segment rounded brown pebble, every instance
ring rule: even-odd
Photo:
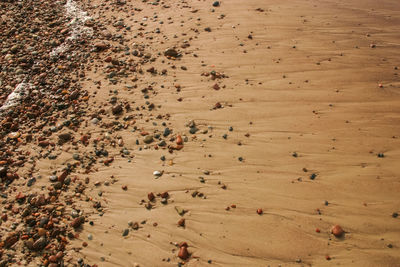
[[[257,214],[262,215],[263,214],[263,210],[260,208],[258,209],[257,210]]]
[[[88,245],[88,243],[87,242],[83,242],[82,245],[83,247],[87,247]]]
[[[186,260],[189,256],[189,254],[186,246],[181,246],[178,254],[178,257],[184,260]]]
[[[152,201],[155,199],[155,195],[151,192],[149,193],[148,194],[148,198],[151,202]]]
[[[341,237],[344,233],[344,231],[340,225],[336,225],[332,227],[331,232],[333,235],[337,237]]]
[[[328,255],[325,256],[326,260],[331,260],[331,257]]]
[[[45,236],[46,234],[46,230],[43,228],[39,228],[38,231],[38,235],[41,236]]]
[[[186,219],[182,218],[178,221],[178,225],[182,227],[186,226],[185,225],[185,220]]]
[[[82,217],[77,217],[79,218],[75,218],[71,223],[71,225],[73,228],[77,228],[80,227],[83,222],[84,222],[84,218]]]
[[[58,261],[58,259],[55,255],[51,255],[49,258],[49,261],[54,263]]]
[[[64,257],[62,256],[64,256],[62,251],[59,251],[56,255],[56,256],[58,260],[62,258]]]

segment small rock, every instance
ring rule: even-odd
[[[149,193],[148,194],[148,198],[151,202],[152,201],[155,199],[155,195],[151,192]]]
[[[178,257],[182,259],[183,260],[185,260],[189,258],[189,254],[187,248],[187,246],[181,246],[178,253]]]
[[[127,236],[129,233],[129,229],[127,228],[123,230],[122,236]]]
[[[47,239],[44,237],[40,237],[38,240],[33,243],[33,249],[36,250],[40,250],[44,249],[44,248],[47,244]]]
[[[152,135],[148,135],[144,138],[143,142],[146,144],[149,144],[153,142],[153,136]]]
[[[344,231],[341,226],[337,225],[336,225],[332,227],[331,232],[335,237],[341,237],[344,233]]]
[[[123,110],[122,105],[116,105],[112,107],[112,112],[115,116],[116,115],[120,114]]]
[[[71,222],[71,226],[74,228],[78,228],[83,224],[85,219],[83,218],[85,217],[80,217],[76,218]]]
[[[178,221],[178,226],[184,227],[185,225],[185,220],[186,219],[182,218]]]
[[[183,216],[186,212],[182,207],[176,206],[175,205],[175,209],[180,216]]]
[[[163,173],[162,171],[155,171],[154,170],[153,175],[157,177],[161,177]]]
[[[176,57],[180,57],[180,54],[173,48],[169,48],[164,51],[164,56],[178,58]]]
[[[219,7],[220,6],[220,2],[218,1],[214,1],[213,4],[214,7]]]

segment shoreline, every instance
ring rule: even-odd
[[[397,48],[400,5],[390,0],[381,5],[370,1],[296,1],[289,3],[252,0],[243,5],[240,1],[167,1],[163,2],[103,1],[97,0],[76,2],[68,0],[70,11],[69,19],[57,16],[66,6],[48,1],[41,3],[25,2],[33,8],[20,11],[36,17],[17,22],[17,30],[3,28],[4,33],[16,37],[2,44],[2,93],[17,83],[13,71],[32,77],[28,97],[4,114],[1,131],[0,169],[2,201],[0,235],[0,264],[41,264],[47,266],[200,266],[327,266],[332,264],[358,266],[395,266],[399,261],[400,236],[398,191],[400,187],[398,175],[400,102],[398,68],[399,53]],[[0,3],[6,8],[1,18],[18,14],[18,3]],[[42,20],[40,9],[47,7],[55,11]],[[40,32],[23,31],[40,27],[45,27]],[[65,48],[67,53],[50,53]],[[90,33],[78,37],[80,30]]]

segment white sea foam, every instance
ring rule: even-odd
[[[65,41],[65,42],[53,50],[50,54],[52,56],[56,56],[60,53],[62,53],[68,50],[72,42],[86,36],[87,37],[93,35],[93,30],[91,27],[85,26],[86,22],[92,19],[87,12],[83,11],[75,1],[71,0],[67,0],[65,5],[66,17],[71,19],[68,25],[70,29],[71,34]]]
[[[5,111],[11,107],[15,106],[21,103],[22,100],[29,95],[29,90],[32,86],[32,84],[23,82],[23,83],[18,84],[11,94],[9,94],[7,98],[3,104],[0,108],[0,112],[4,112]]]

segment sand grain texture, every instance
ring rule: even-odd
[[[160,20],[172,17],[173,24],[160,25],[169,39],[163,44],[151,41],[151,49],[155,52],[193,36],[191,29],[195,24],[200,32],[192,41],[181,60],[175,62],[174,80],[169,76],[156,83],[180,84],[182,103],[175,100],[179,97],[169,89],[161,89],[152,101],[162,105],[161,110],[171,114],[171,122],[179,132],[188,134],[184,124],[192,119],[203,128],[214,127],[206,134],[196,134],[196,140],[186,144],[183,152],[167,156],[175,165],[161,164],[159,151],[136,152],[133,164],[128,165],[117,159],[112,168],[98,172],[97,177],[118,176],[119,183],[128,185],[128,191],[122,191],[118,186],[106,189],[105,195],[109,208],[104,216],[95,220],[95,226],[85,229],[96,237],[82,252],[90,262],[97,262],[102,255],[107,260],[99,266],[133,266],[133,261],[145,266],[170,266],[177,262],[177,248],[169,243],[187,241],[192,255],[186,266],[206,266],[209,259],[217,266],[297,266],[301,265],[384,266],[400,265],[399,249],[400,227],[398,220],[390,215],[399,209],[399,118],[400,110],[399,79],[394,68],[400,59],[398,28],[400,24],[400,5],[395,1],[308,1],[224,1],[213,13],[210,1],[169,2],[170,10],[141,3],[130,3],[144,10],[133,18],[151,17],[156,9]],[[158,204],[150,211],[137,204],[150,192],[168,191],[171,196],[169,205]],[[219,81],[221,90],[212,89],[215,82],[199,74],[215,69],[230,77]],[[126,239],[120,235],[129,220],[137,221],[148,220],[138,231],[132,231]],[[185,229],[176,225],[180,217],[174,209],[175,205],[187,209]],[[339,240],[329,233],[334,224],[340,224],[347,234]],[[154,179],[151,174],[156,168],[166,171],[160,179]],[[117,9],[105,11],[105,15],[118,17],[123,15]],[[190,196],[194,190],[205,193],[206,199]],[[212,109],[216,101],[224,105],[223,109]],[[133,39],[132,42],[147,43],[145,38]],[[260,207],[265,212],[260,217],[255,211]],[[238,207],[226,211],[225,207],[233,204]],[[200,184],[198,176],[203,176],[207,182]],[[318,174],[313,181],[308,177],[313,173]],[[378,158],[376,153],[384,153],[385,158]],[[209,170],[212,174],[204,175],[203,170]],[[124,142],[132,142],[127,134]],[[222,190],[219,181],[228,187]],[[187,71],[181,70],[179,66],[187,66]],[[203,31],[210,26],[211,32]],[[221,137],[228,133],[226,140]]]
[[[89,174],[91,181],[105,182],[113,175],[116,180],[113,185],[88,188],[89,194],[95,195],[102,190],[101,200],[106,212],[101,217],[94,213],[88,217],[95,225],[86,224],[78,239],[70,247],[80,247],[84,240],[89,245],[81,250],[85,262],[108,266],[177,266],[179,248],[172,243],[188,242],[191,255],[185,266],[364,266],[400,266],[400,220],[391,216],[400,209],[400,142],[400,81],[395,68],[400,64],[400,5],[398,1],[346,1],[334,0],[312,1],[236,0],[222,1],[220,7],[212,7],[212,1],[167,1],[158,5],[139,1],[128,1],[123,5],[95,0],[82,3],[91,18],[114,34],[122,34],[125,41],[109,40],[110,47],[132,47],[145,45],[145,51],[154,55],[174,46],[183,53],[180,59],[170,60],[162,55],[143,66],[144,75],[123,78],[113,85],[102,76],[107,55],[113,57],[112,48],[101,53],[86,76],[84,89],[97,94],[89,100],[92,106],[101,106],[109,100],[113,90],[118,90],[118,98],[139,106],[145,101],[140,90],[151,83],[158,93],[149,95],[157,109],[143,114],[170,114],[169,124],[175,133],[189,138],[183,149],[173,153],[160,149],[131,150],[132,163],[117,155],[110,167],[100,167],[97,173]],[[168,205],[161,204],[158,196],[151,211],[144,207],[149,191],[155,194],[169,191]],[[135,147],[137,136],[127,131],[119,133],[127,147]],[[337,238],[330,233],[332,225],[343,226],[345,237]],[[214,80],[200,74],[214,70],[229,77]],[[121,234],[128,227],[128,221],[139,222],[139,230],[131,230],[125,238]],[[190,134],[185,124],[193,119],[200,130],[194,135]],[[153,75],[145,71],[152,65],[159,71],[167,69],[168,75]],[[94,136],[101,131],[90,123],[84,130]],[[111,26],[121,18],[131,30]],[[188,210],[182,217],[176,212],[175,206]],[[165,172],[156,180],[152,173],[157,170]],[[178,227],[177,222],[185,217],[185,227]],[[191,197],[195,190],[206,197]],[[140,130],[146,115],[143,120],[137,119],[136,124]],[[125,90],[131,83],[138,86],[132,90]],[[93,81],[101,81],[101,88],[97,89]],[[45,169],[50,163],[43,162],[38,165]],[[86,238],[88,234],[93,234],[93,241]],[[159,159],[163,154],[166,158],[165,163]],[[214,108],[218,101],[223,108]],[[191,45],[183,49],[185,41]],[[56,162],[64,162],[61,155]],[[256,214],[260,207],[263,215]],[[217,83],[219,90],[213,88]]]

